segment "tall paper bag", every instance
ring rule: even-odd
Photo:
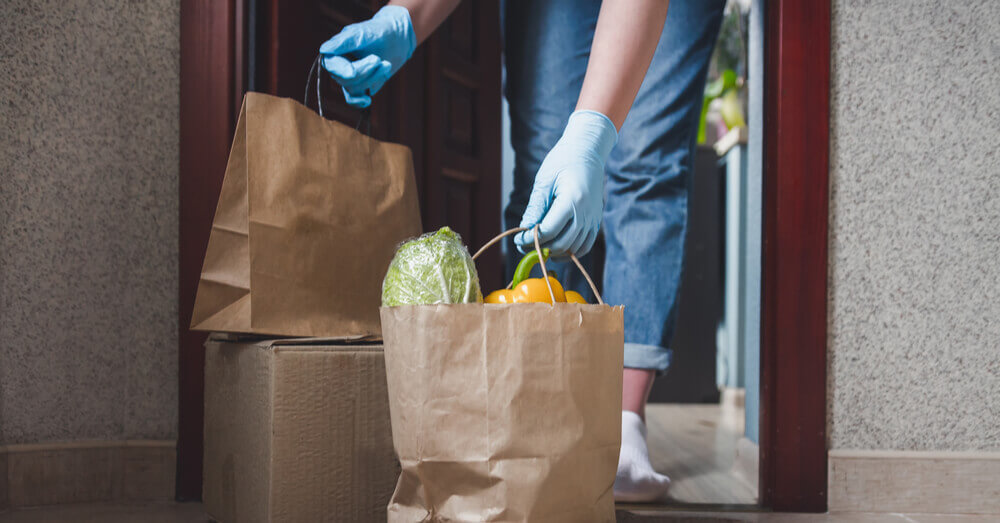
[[[624,339],[622,308],[599,305],[530,303],[509,305],[478,304],[383,307],[381,311],[393,441],[402,471],[387,511],[389,522],[432,521],[526,521],[552,523],[606,522],[615,520],[613,486],[618,461],[621,430],[621,395]]]
[[[212,228],[192,316],[191,329],[289,336],[332,337],[378,335],[381,282],[398,243],[422,232],[411,151],[405,146],[377,141],[344,125],[324,118],[294,100],[250,92],[244,98]]]

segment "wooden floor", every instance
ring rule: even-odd
[[[647,406],[648,444],[654,469],[671,477],[671,496],[667,503],[680,505],[695,504],[755,505],[757,501],[756,479],[748,479],[734,471],[737,445],[744,432],[744,412],[742,407],[696,404],[655,404]]]
[[[620,509],[617,514],[617,522],[625,523],[831,523],[996,523],[996,517],[979,515],[964,516],[937,514],[879,514],[861,513],[839,514],[778,514],[763,512],[698,512],[641,508],[634,510]],[[198,503],[129,505],[102,503],[20,509],[6,512],[0,511],[0,523],[206,523],[210,522]]]
[[[129,504],[125,503],[95,503],[26,508],[4,512],[0,511],[0,523],[166,523],[207,523],[211,521],[205,514],[200,503],[160,503],[150,502]]]
[[[962,516],[942,514],[881,514],[859,513],[837,514],[777,514],[746,507],[716,512],[719,507],[696,506],[692,504],[730,505],[755,503],[754,487],[732,472],[737,443],[742,435],[743,419],[741,408],[724,408],[710,405],[652,405],[646,408],[651,456],[656,468],[672,477],[673,500],[665,505],[619,504],[617,514],[618,523],[697,522],[752,523],[984,523],[997,521],[996,516]],[[210,521],[198,503],[132,504],[93,503],[0,511],[0,523],[53,523],[62,522],[85,523],[206,523]]]

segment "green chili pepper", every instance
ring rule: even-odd
[[[518,264],[514,273],[512,287],[516,287],[520,283],[530,277],[531,270],[539,261],[539,255],[537,250],[531,250],[524,256]],[[542,255],[544,260],[549,260],[550,248],[542,248]]]

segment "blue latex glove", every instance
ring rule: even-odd
[[[596,111],[578,110],[571,115],[562,136],[546,156],[536,175],[531,195],[520,225],[531,229],[537,224],[540,244],[551,249],[554,255],[584,255],[592,248],[601,225],[604,201],[604,167],[608,157],[617,140],[617,129],[608,117]],[[514,242],[522,252],[533,249],[533,235],[531,230],[516,234]]]
[[[381,9],[369,20],[344,27],[342,31],[320,46],[321,64],[341,86],[347,103],[358,108],[368,107],[371,103],[371,98],[385,83],[412,55],[416,46],[416,39],[409,11],[402,6],[388,5]]]

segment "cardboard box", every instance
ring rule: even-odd
[[[203,506],[212,518],[223,523],[261,522],[386,521],[386,507],[395,486],[399,470],[392,443],[383,353],[381,344],[311,340],[282,340],[234,341],[215,338],[206,343]]]

